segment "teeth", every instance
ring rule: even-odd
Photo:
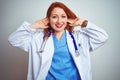
[[[56,25],[59,26],[63,26],[61,25]]]

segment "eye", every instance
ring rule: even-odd
[[[66,18],[67,17],[63,15],[62,18]]]
[[[57,18],[57,16],[52,16],[52,18]]]

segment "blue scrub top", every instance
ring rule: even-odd
[[[68,49],[66,38],[66,32],[64,32],[60,40],[59,41],[53,33],[52,37],[53,35],[54,47],[55,51],[54,49],[54,54],[52,59],[52,63],[47,76],[46,79],[47,80],[80,80],[80,77],[77,69],[72,58]]]

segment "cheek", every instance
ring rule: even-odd
[[[56,23],[56,20],[52,20],[54,19],[50,20],[50,24],[52,25]]]
[[[64,19],[64,22],[67,23],[67,19]]]
[[[66,20],[64,22],[67,26],[67,20]]]

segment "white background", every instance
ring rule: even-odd
[[[7,40],[9,35],[19,27],[22,23],[22,22],[27,21],[31,23],[32,23],[35,21],[45,17],[47,9],[50,4],[55,1],[60,1],[67,5],[79,18],[83,18],[87,19],[97,25],[104,29],[109,34],[109,38],[107,43],[106,44],[95,51],[91,53],[91,60],[92,66],[93,80],[120,80],[120,41],[119,43],[120,33],[119,34],[120,26],[120,1],[118,0],[1,0],[0,3],[0,80],[26,80],[27,75],[28,55],[28,54],[23,51],[19,50],[21,49],[14,48],[9,45]]]

